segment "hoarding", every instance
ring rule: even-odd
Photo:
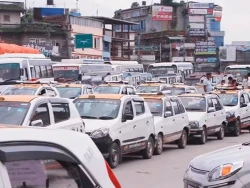
[[[222,37],[225,36],[225,31],[211,31],[209,32],[212,37],[218,36]]]
[[[189,35],[192,36],[206,36],[206,30],[204,29],[190,29],[189,31]]]
[[[210,41],[209,42],[205,42],[199,41],[201,42],[196,42],[195,56],[196,55],[216,55],[216,48],[215,43]]]
[[[204,29],[205,28],[205,24],[203,23],[189,23],[190,28],[193,29]]]
[[[189,8],[194,9],[205,9],[214,8],[214,3],[189,3]]]
[[[79,34],[75,35],[75,48],[93,48],[93,35],[91,34]]]
[[[159,21],[171,21],[172,19],[173,7],[167,6],[152,6],[152,20]]]
[[[219,47],[219,55],[220,61],[236,61],[236,53],[237,47],[235,46],[229,46],[225,47]]]
[[[217,62],[217,58],[215,57],[200,57],[196,58],[195,62],[198,63],[216,63]]]
[[[192,15],[213,15],[213,9],[189,9],[189,14]]]
[[[205,20],[204,16],[195,16],[189,15],[189,23],[204,23],[205,21]]]

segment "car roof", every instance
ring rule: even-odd
[[[73,84],[69,83],[71,84],[59,84],[54,87],[63,87],[76,88],[80,88],[84,86],[92,86],[90,85],[89,85],[85,84],[87,85],[81,84]]]
[[[144,84],[140,84],[139,86],[161,86],[161,85],[164,85],[163,83],[144,83]],[[166,84],[165,84],[166,85]]]
[[[240,92],[240,90],[215,90],[217,91],[213,91],[212,93],[217,94],[223,94],[221,93],[227,94],[225,93],[232,94],[236,94]]]
[[[119,100],[123,97],[128,95],[116,94],[91,94],[89,95],[82,95],[78,98],[85,99],[112,99]]]
[[[35,99],[39,97],[40,96],[32,95],[1,95],[0,97],[0,101],[9,102],[23,102],[28,103]]]
[[[26,88],[24,87],[28,88],[32,88],[37,89],[43,86],[45,87],[49,87],[49,85],[47,84],[18,84],[13,86],[19,88],[19,87]]]
[[[182,96],[187,97],[204,97],[208,94],[194,93],[189,93],[185,94],[178,95],[181,97],[184,97]]]
[[[166,96],[165,95],[151,94],[138,94],[138,96],[143,97],[145,99],[162,99]]]
[[[124,86],[128,86],[126,84],[122,83],[109,83],[105,84],[102,84],[96,87],[102,86],[100,87],[105,87],[112,86],[110,87],[114,86],[119,87]]]

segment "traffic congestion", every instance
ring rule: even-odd
[[[211,137],[221,141],[227,136],[240,137],[243,130],[250,130],[250,93],[249,80],[250,74],[245,75],[243,80],[238,73],[248,69],[248,66],[231,66],[226,68],[224,74],[216,74],[206,73],[200,74],[194,73],[192,63],[178,63],[168,62],[149,65],[145,71],[143,66],[134,61],[120,62],[110,62],[80,59],[65,59],[61,62],[53,62],[47,59],[40,54],[4,54],[0,59],[0,75],[2,79],[0,83],[0,128],[0,160],[4,167],[5,179],[0,180],[0,184],[4,185],[9,183],[14,187],[62,187],[67,184],[74,188],[89,187],[123,187],[115,173],[127,156],[134,156],[137,160],[141,158],[147,160],[159,157],[165,153],[164,147],[169,144],[181,150],[189,147],[190,141],[205,148]],[[240,145],[234,146],[198,156],[190,162],[187,169],[183,173],[183,188],[212,187],[233,187],[237,188],[249,185],[248,155],[247,142]]]

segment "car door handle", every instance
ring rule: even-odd
[[[137,126],[135,125],[133,126],[134,130]]]

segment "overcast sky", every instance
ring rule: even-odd
[[[231,41],[245,41],[250,40],[250,27],[249,20],[250,16],[249,14],[250,0],[238,0],[240,1],[232,0],[196,0],[199,2],[211,3],[213,2],[223,7],[222,29],[226,32],[225,40],[225,44],[231,44]],[[91,16],[96,15],[97,6],[99,11],[99,16],[113,17],[115,10],[129,8],[132,3],[137,0],[79,0],[79,7],[82,15]],[[76,8],[76,3],[75,5],[76,0],[54,0],[56,7],[63,7],[72,8]],[[34,5],[36,7],[43,6],[46,4],[46,0],[26,0],[29,7]],[[148,5],[152,3],[159,3],[161,0],[146,0]],[[20,0],[11,0],[14,1],[22,1]]]

